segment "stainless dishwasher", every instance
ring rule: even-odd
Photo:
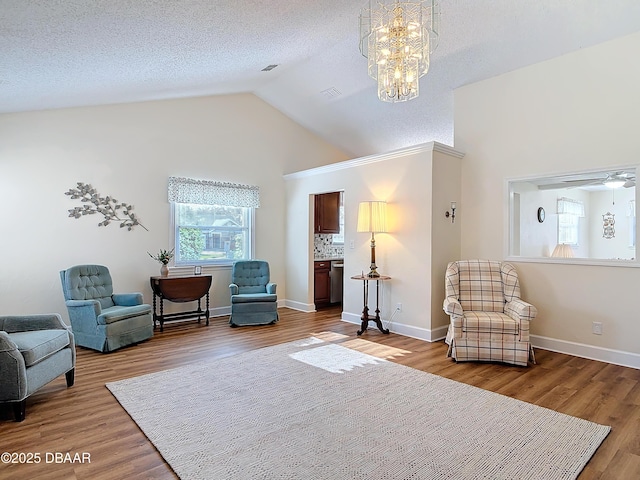
[[[343,260],[331,260],[330,277],[331,288],[330,291],[330,302],[333,304],[338,303],[342,303],[343,297]]]

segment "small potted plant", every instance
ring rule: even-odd
[[[174,248],[170,251],[161,249],[157,255],[153,255],[148,251],[149,256],[160,263],[161,263],[161,276],[168,276],[169,272],[168,266],[167,266],[170,261],[174,256]]]

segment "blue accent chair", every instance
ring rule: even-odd
[[[272,324],[278,321],[276,284],[270,282],[270,271],[268,262],[260,260],[250,260],[246,261],[236,261],[232,268],[232,281],[230,285],[231,301],[231,314],[229,322],[232,327],[243,325],[259,325]]]
[[[58,313],[25,316],[0,316],[0,402],[12,404],[16,421],[24,421],[26,411],[26,398],[42,387],[65,373],[67,387],[71,387],[74,383],[76,356],[74,335]]]
[[[143,303],[142,293],[113,293],[112,279],[107,267],[99,265],[79,265],[60,272],[63,292],[73,332],[75,336],[77,345],[103,352],[108,352],[149,339],[153,336],[153,324],[150,305]]]

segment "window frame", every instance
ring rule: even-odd
[[[547,256],[523,256],[518,249],[514,247],[514,242],[520,240],[520,234],[515,227],[521,221],[520,214],[514,211],[515,206],[520,209],[519,197],[518,192],[514,189],[514,185],[524,182],[530,182],[542,179],[560,179],[568,175],[599,174],[615,171],[626,171],[633,170],[636,175],[640,173],[640,164],[633,165],[622,165],[588,169],[583,169],[570,172],[550,172],[541,174],[509,177],[503,178],[503,258],[508,261],[526,263],[541,263],[614,267],[621,267],[640,268],[640,259],[638,255],[637,245],[631,248],[637,253],[630,259],[582,257],[562,258]],[[635,231],[638,227],[637,218],[632,217],[628,220],[635,224],[628,227]],[[552,210],[554,206],[550,203],[544,206],[548,212]],[[636,185],[635,199],[640,198],[640,192]]]
[[[228,258],[213,260],[195,260],[179,261],[177,256],[179,242],[178,237],[178,232],[179,226],[176,220],[177,209],[176,204],[191,205],[200,205],[212,207],[225,205],[210,205],[190,203],[170,202],[170,228],[171,246],[176,254],[171,262],[174,267],[179,268],[183,267],[200,266],[210,267],[221,266],[230,266],[239,259],[226,259]],[[247,260],[255,257],[255,213],[256,207],[233,207],[240,208],[245,210],[245,219],[248,224],[247,228],[248,232],[248,255]]]
[[[572,214],[558,214],[557,243],[560,244],[566,244],[577,248],[580,244],[580,217]]]

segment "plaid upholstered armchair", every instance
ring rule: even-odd
[[[516,269],[509,263],[485,260],[464,260],[449,263],[445,275],[445,299],[442,307],[451,319],[445,342],[449,345],[448,355],[457,361],[491,361],[526,366],[529,359],[535,363],[533,349],[529,340],[529,323],[537,314],[536,308],[520,299],[520,287]]]

